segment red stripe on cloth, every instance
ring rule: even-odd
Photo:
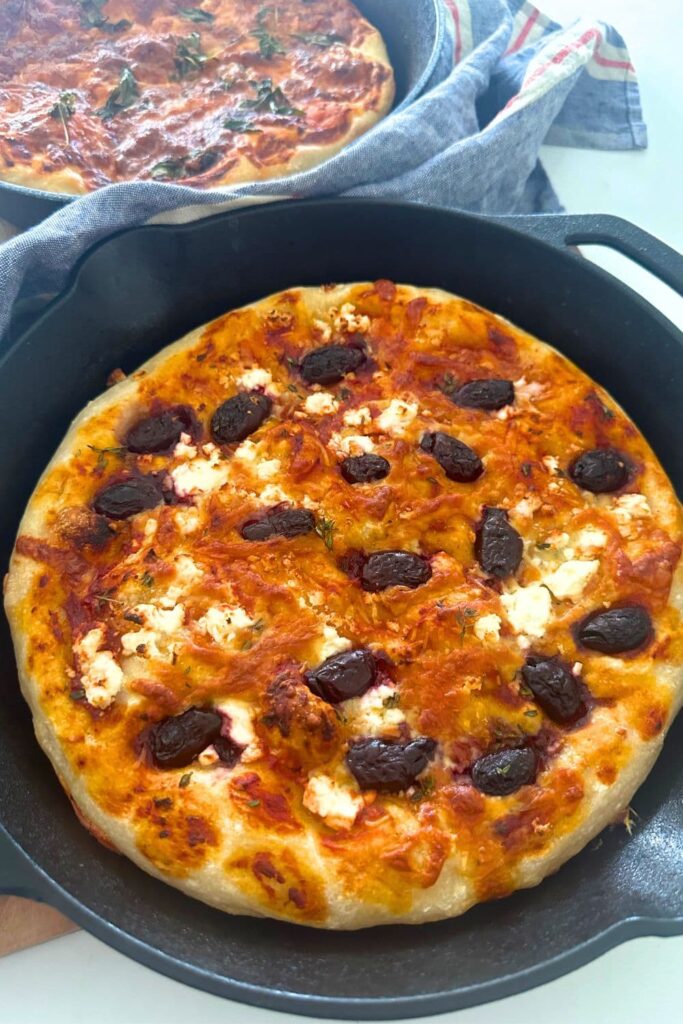
[[[532,28],[538,19],[540,14],[539,10],[535,9],[529,17],[524,25],[515,41],[511,45],[506,52],[508,54],[517,52],[522,47],[528,36]]]
[[[585,31],[578,39],[563,47],[554,54],[552,58],[541,65],[534,70],[531,75],[524,83],[519,95],[521,95],[530,84],[535,81],[547,71],[549,67],[563,63],[567,57],[577,50],[581,48],[592,39],[601,40],[601,33],[593,27]]]
[[[635,73],[635,67],[628,61],[619,61],[610,59],[603,57],[596,51],[593,58],[598,65],[609,67],[622,68]]]
[[[459,63],[462,55],[462,42],[460,22],[460,15],[456,0],[445,0],[447,7],[452,15],[455,32],[455,39],[454,60],[456,65]]]

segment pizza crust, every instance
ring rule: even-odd
[[[510,850],[507,881],[503,884],[492,866],[490,888],[485,875],[472,878],[467,843],[459,848],[457,834],[433,881],[410,887],[409,899],[389,897],[361,879],[350,884],[346,867],[354,862],[341,860],[319,841],[320,830],[329,837],[324,825],[314,829],[309,820],[295,837],[270,830],[265,839],[268,854],[281,872],[304,878],[313,900],[305,915],[277,900],[268,900],[239,865],[246,851],[263,849],[264,835],[235,817],[234,826],[222,832],[218,854],[180,871],[162,869],[157,855],[149,856],[137,822],[124,813],[112,814],[94,797],[90,778],[79,771],[65,749],[63,722],[58,727],[45,708],[45,680],[35,669],[34,637],[27,622],[26,602],[44,569],[40,563],[15,551],[6,581],[5,604],[13,636],[22,691],[32,711],[37,739],[52,763],[68,795],[91,830],[152,875],[209,904],[231,913],[273,917],[331,929],[351,929],[389,923],[420,923],[459,915],[482,899],[537,885],[622,815],[659,754],[667,730],[683,701],[683,676],[679,657],[662,655],[657,660],[652,683],[662,715],[655,732],[647,737],[635,727],[629,704],[615,710],[595,708],[589,725],[570,734],[552,764],[553,777],[574,773],[582,789],[575,815],[568,790],[573,826],[542,845]],[[147,402],[145,388],[170,365],[221,332],[222,317],[162,350],[132,375],[89,404],[75,420],[38,485],[19,528],[19,535],[48,539],[54,534],[50,519],[51,502],[44,485],[68,465],[83,442],[83,429],[112,411],[129,422]],[[327,289],[300,288],[262,300],[245,308],[265,320],[273,308],[282,308],[283,294],[294,309],[304,308],[312,321],[329,318],[346,303],[355,303],[374,286],[353,284]],[[641,484],[661,526],[675,536],[680,532],[680,509],[661,469],[650,452]],[[608,783],[601,779],[602,759],[620,726],[627,735],[625,759]],[[394,806],[392,812],[407,836],[423,838],[431,854],[440,848],[428,818],[423,818],[416,834],[404,809]],[[442,291],[399,286],[402,302],[425,299],[436,307],[459,300]],[[683,566],[680,561],[672,579],[668,614],[683,610]],[[553,351],[496,318],[499,323],[537,349],[539,366]],[[209,787],[199,800],[209,815],[217,811]],[[464,303],[466,313],[477,308]]]

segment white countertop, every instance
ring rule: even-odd
[[[624,34],[639,76],[651,148],[644,152],[630,153],[545,149],[541,157],[568,212],[608,212],[630,219],[683,252],[683,130],[681,126],[681,104],[683,100],[683,62],[680,55],[681,0],[539,0],[545,13],[565,21],[582,14],[611,20]],[[233,1024],[284,1024],[297,1018],[232,1003],[173,982],[131,961],[82,932],[0,959],[0,1021],[4,1024],[80,1024],[94,1020],[99,1024]],[[526,993],[495,1003],[435,1018],[445,1024],[526,1024],[537,1019],[559,1024],[639,1024],[646,1020],[680,1020],[683,1003],[683,937],[666,939],[645,938],[629,942],[570,975]],[[622,258],[598,249],[589,254],[636,289],[683,328],[683,300]]]

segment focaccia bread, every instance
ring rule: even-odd
[[[313,167],[338,152],[389,112],[394,94],[394,76],[381,35],[348,0],[203,0],[195,5],[182,0],[4,0],[0,7],[0,180],[56,192],[81,194],[113,182],[144,179],[209,187],[284,176]]]
[[[681,618],[681,515],[671,484],[643,437],[609,395],[559,353],[495,315],[447,293],[382,282],[292,289],[227,314],[170,346],[94,401],[77,418],[33,494],[21,524],[5,591],[22,686],[40,740],[83,822],[96,836],[163,880],[225,911],[276,917],[329,929],[453,917],[478,902],[536,884],[623,812],[656,757],[683,694]]]

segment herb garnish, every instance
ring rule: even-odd
[[[154,578],[149,572],[145,571],[141,577],[141,581],[144,586],[151,587],[154,583]]]
[[[117,33],[123,31],[131,26],[131,22],[126,19],[121,19],[114,23],[110,22],[108,18],[103,14],[103,10],[106,0],[79,0],[81,8],[81,25],[86,28],[98,28],[104,31],[112,33]]]
[[[50,116],[61,121],[63,129],[66,144],[70,145],[70,140],[67,122],[74,115],[75,111],[76,94],[72,92],[62,92],[58,100],[49,112]]]
[[[335,43],[343,41],[341,36],[332,33],[330,34],[312,32],[314,33],[295,33],[294,36],[304,42],[321,48],[325,48],[329,47]]]
[[[304,112],[291,106],[287,98],[279,86],[274,87],[272,79],[266,78],[260,81],[249,83],[256,89],[257,97],[252,100],[244,100],[240,106],[244,109],[251,109],[257,111],[265,111],[285,116],[300,115]]]
[[[476,610],[469,607],[462,609],[456,609],[455,616],[456,621],[461,628],[460,636],[459,639],[462,644],[468,631],[472,627],[473,623],[471,621],[476,615]]]
[[[395,692],[386,697],[383,701],[383,707],[387,709],[396,708],[400,705],[400,696],[398,692]]]
[[[75,701],[80,701],[85,700],[86,694],[84,688],[80,687],[81,688],[72,689],[69,694],[70,698]]]
[[[432,795],[435,788],[435,782],[434,778],[430,776],[427,776],[420,781],[415,790],[410,797],[411,802],[418,803]]]
[[[176,180],[195,176],[207,170],[217,162],[221,154],[217,149],[208,149],[203,151],[194,151],[184,157],[166,159],[153,166],[149,172],[151,177],[156,180]]]
[[[172,799],[169,797],[164,797],[160,798],[154,798],[154,803],[155,807],[160,808],[168,809],[172,807],[173,803]]]
[[[192,776],[192,772],[187,772],[189,773],[184,773],[181,777],[179,781],[179,788],[186,788],[189,784]]]
[[[285,50],[281,43],[275,36],[271,34],[267,27],[267,20],[269,15],[273,13],[273,7],[264,7],[259,10],[256,18],[257,27],[249,33],[258,40],[260,53],[264,58],[269,59],[276,55],[284,54]]]
[[[251,808],[255,808],[259,806],[260,806],[260,799],[255,798],[248,801],[247,806]]]
[[[96,446],[88,444],[87,447],[93,451],[98,452],[98,458],[96,464],[96,470],[104,470],[107,466],[107,455],[111,454],[116,456],[122,458],[127,454],[128,450],[124,447],[110,447],[100,448]]]
[[[124,68],[120,75],[119,85],[112,90],[104,106],[95,111],[95,115],[105,120],[109,120],[125,109],[129,108],[139,96],[139,92],[135,78],[129,68]]]
[[[224,128],[235,133],[260,133],[262,129],[255,127],[251,121],[245,118],[227,118],[223,123]]]
[[[179,77],[183,78],[201,69],[209,58],[203,50],[199,32],[193,32],[188,36],[179,40],[177,44],[174,62]]]
[[[538,711],[534,709],[529,709],[524,712],[525,717],[535,717],[538,715]]]
[[[332,550],[333,546],[333,537],[335,529],[335,525],[334,521],[327,519],[322,515],[316,522],[315,531],[323,540],[328,550]]]
[[[215,15],[198,7],[187,7],[185,8],[180,8],[178,14],[182,17],[195,23],[212,23],[215,19]]]

